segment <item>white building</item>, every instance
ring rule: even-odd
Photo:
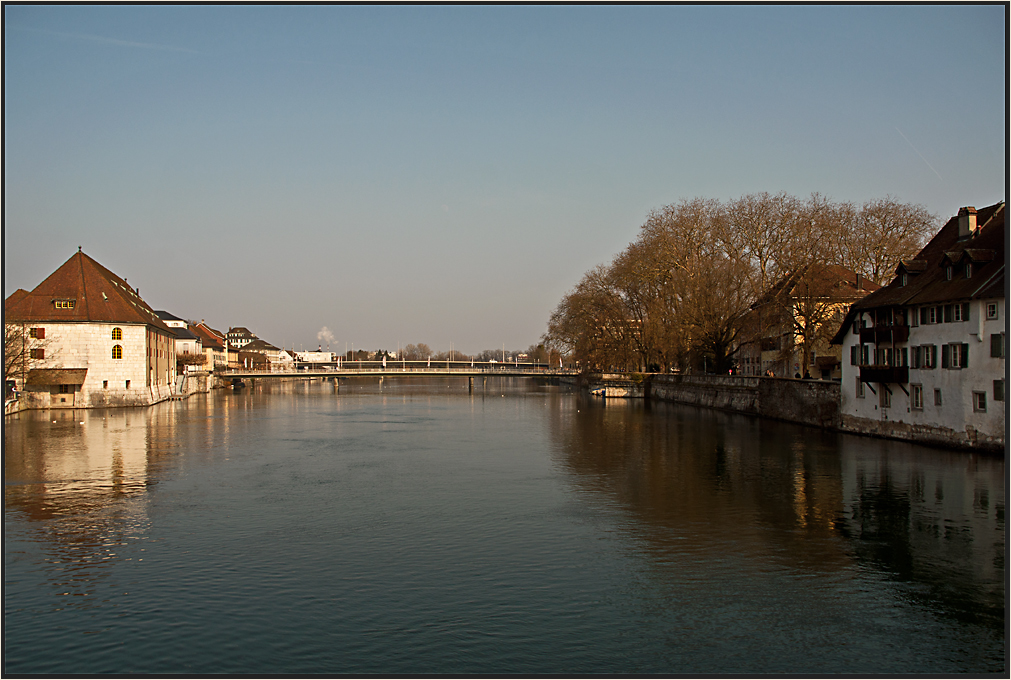
[[[854,304],[833,341],[844,345],[840,411],[845,428],[874,434],[918,440],[1002,449],[1006,440],[1005,390],[1007,313],[1005,303],[1005,206],[1003,202],[982,209],[962,208],[912,260],[901,262],[891,283]]]
[[[144,405],[168,399],[176,372],[175,339],[173,332],[125,281],[79,250],[64,264],[29,293],[10,297],[5,303],[5,324],[22,324],[28,327],[30,337],[44,340],[44,345],[33,351],[30,362],[21,368],[26,408],[72,408],[110,406]]]

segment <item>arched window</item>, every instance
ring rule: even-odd
[[[122,329],[117,327],[112,330],[112,334],[111,336],[113,340],[122,340]]]
[[[112,349],[112,359],[122,359],[122,355],[123,351],[122,346],[117,344]]]

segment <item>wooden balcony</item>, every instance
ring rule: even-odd
[[[903,343],[908,341],[909,333],[909,326],[897,325],[895,326],[882,326],[871,328],[865,328],[860,330],[860,342],[866,344],[899,343]]]
[[[867,383],[908,383],[908,377],[909,369],[905,366],[898,367],[875,365],[867,365],[860,368],[861,381]]]

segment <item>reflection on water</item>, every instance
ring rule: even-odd
[[[668,554],[699,553],[701,559],[720,559],[730,553],[753,562],[776,562],[809,573],[858,568],[904,585],[902,593],[940,615],[1000,630],[1004,628],[1005,480],[1003,459],[927,448],[904,443],[843,435],[688,406],[584,399],[578,417],[569,410],[552,416],[553,435],[563,451],[562,462],[578,476],[581,487],[613,496],[636,519],[635,528],[661,560]]]
[[[1003,459],[844,435],[684,406],[589,398],[523,379],[478,380],[471,393],[464,378],[331,382],[293,382],[199,396],[146,409],[28,412],[7,420],[5,431],[5,670],[9,672],[568,672],[715,673],[724,672],[995,672],[1004,669],[1005,477]],[[125,646],[136,653],[127,663],[115,652]]]

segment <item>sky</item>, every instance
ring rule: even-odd
[[[552,310],[588,269],[611,258],[633,240],[651,210],[693,196],[726,200],[765,191],[859,203],[887,196],[924,206],[944,221],[965,204],[980,207],[1007,199],[1006,5],[407,6],[11,5],[4,5],[4,294],[35,287],[79,248],[133,285],[151,306],[222,329],[242,325],[276,346],[315,348],[324,327],[332,334],[332,349],[388,349],[424,342],[437,350],[523,349],[539,341]]]

